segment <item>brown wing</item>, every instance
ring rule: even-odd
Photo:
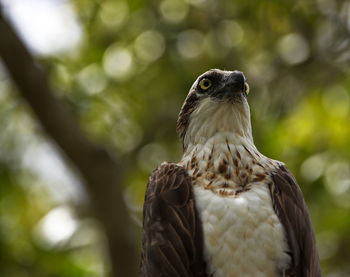
[[[205,263],[203,260],[203,248],[202,229],[198,215],[195,206],[192,188],[192,181],[186,172],[185,169],[175,164],[163,164],[153,172],[148,183],[145,197],[143,219],[143,237],[141,269],[141,276],[150,276],[154,277],[161,276],[173,277],[200,276],[206,276]]]
[[[276,171],[272,173],[272,178],[273,182],[270,187],[273,203],[275,211],[283,225],[286,232],[288,244],[290,248],[292,259],[292,263],[290,268],[288,271],[288,276],[307,277],[316,277],[321,276],[319,259],[316,247],[316,243],[308,210],[301,191],[293,176],[284,166],[280,166]]]

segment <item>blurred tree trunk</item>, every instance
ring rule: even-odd
[[[20,94],[30,106],[45,132],[52,138],[80,173],[89,196],[96,217],[101,224],[107,238],[111,267],[111,276],[136,276],[138,271],[138,255],[135,243],[135,229],[129,216],[127,208],[123,200],[122,181],[122,171],[118,163],[104,147],[89,140],[81,130],[78,123],[50,86],[48,79],[44,71],[31,55],[10,24],[5,20],[0,8],[0,56],[12,79],[17,86]]]

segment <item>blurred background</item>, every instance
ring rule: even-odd
[[[48,72],[51,86],[59,92],[59,97],[73,112],[88,137],[116,152],[124,163],[124,198],[138,227],[136,241],[140,240],[142,206],[145,188],[149,174],[161,161],[178,161],[181,156],[181,147],[175,129],[177,114],[192,83],[198,75],[211,68],[244,71],[251,88],[250,100],[254,136],[257,147],[265,155],[285,162],[300,183],[310,210],[317,237],[323,275],[331,277],[350,276],[350,24],[350,1],[332,0],[241,1],[187,0],[103,0],[0,0],[5,14],[36,58]],[[63,159],[55,144],[49,139],[14,86],[0,60],[0,276],[10,277],[33,276],[107,276],[109,266],[99,225],[91,214],[87,197],[80,180]]]

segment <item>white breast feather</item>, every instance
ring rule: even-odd
[[[286,268],[290,258],[285,252],[287,248],[284,236],[284,231],[282,226],[272,209],[269,191],[266,186],[258,186],[249,191],[241,194],[237,197],[223,197],[201,187],[197,186],[194,189],[197,207],[200,212],[204,233],[205,256],[209,266],[209,272],[215,274],[214,277],[227,276],[279,276],[279,272]]]

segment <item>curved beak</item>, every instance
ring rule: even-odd
[[[239,71],[233,71],[226,79],[222,88],[216,92],[213,96],[220,99],[227,98],[235,98],[243,96],[245,97],[246,95],[246,87],[245,82],[246,84],[246,79],[243,73]]]

